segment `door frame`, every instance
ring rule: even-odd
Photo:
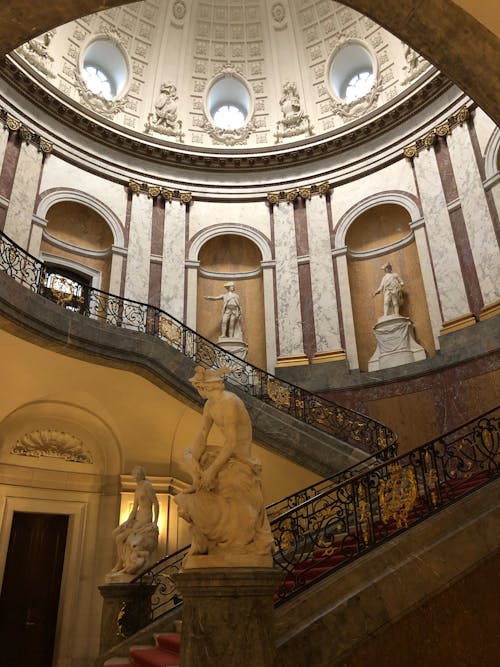
[[[0,501],[0,514],[1,518],[0,537],[0,581],[3,585],[3,579],[11,531],[14,512],[40,513],[47,514],[62,514],[68,516],[68,528],[61,581],[61,586],[54,643],[53,664],[62,667],[71,664],[71,654],[72,632],[75,626],[78,609],[79,576],[82,568],[83,547],[86,513],[86,504],[78,501],[71,501],[66,498],[55,498],[58,492],[50,491],[51,498],[41,497],[22,497],[8,496]],[[42,490],[37,489],[38,493]]]

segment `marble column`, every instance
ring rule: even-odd
[[[153,200],[142,194],[133,195],[131,209],[130,226],[124,296],[129,299],[144,303],[148,303],[149,291],[149,279],[151,248],[152,216]]]
[[[160,308],[182,322],[184,318],[185,274],[185,245],[186,223],[186,209],[184,204],[175,201],[165,203],[165,214],[163,248],[163,257],[161,279]]]
[[[332,258],[330,233],[327,212],[327,199],[319,196],[314,196],[306,202],[306,209],[312,293],[317,355],[319,360],[321,353],[331,352],[342,353],[340,337],[338,312]],[[327,355],[323,355],[324,359],[328,360]]]
[[[273,597],[282,575],[271,568],[206,568],[185,570],[175,576],[175,583],[183,598],[181,654],[181,667],[219,666],[232,667],[241,666],[270,667],[274,664],[275,648]]]
[[[266,359],[268,372],[274,373],[277,355],[276,340],[276,321],[274,291],[274,277],[275,261],[261,262],[263,281],[264,302],[265,322]]]
[[[436,350],[440,349],[439,337],[442,323],[438,297],[432,267],[432,261],[429,252],[429,247],[427,242],[425,226],[425,221],[421,219],[411,223],[410,226],[414,233],[415,240],[424,287],[427,303],[429,316]]]
[[[274,235],[276,267],[277,315],[278,326],[280,357],[292,357],[291,361],[301,361],[304,356],[302,324],[295,230],[293,204],[281,203],[274,206]]]
[[[340,294],[340,298],[342,313],[342,321],[343,325],[346,349],[346,353],[349,369],[354,370],[359,369],[359,362],[357,350],[352,303],[349,282],[349,278],[347,260],[347,247],[346,246],[334,250],[332,254],[336,263]]]
[[[414,166],[419,189],[436,283],[440,300],[442,315],[445,326],[447,322],[456,321],[469,315],[470,311],[446,202],[434,150],[422,150],[414,160]]]
[[[464,124],[454,128],[451,134],[447,138],[447,142],[467,233],[484,304],[491,304],[500,298],[500,260],[496,238],[483,185],[472,144],[468,126]]]
[[[33,144],[22,143],[21,147],[8,208],[5,221],[4,232],[8,236],[23,248],[27,249],[30,235],[36,197],[38,190],[43,158],[43,153]]]

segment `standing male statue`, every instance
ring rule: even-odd
[[[204,406],[202,427],[195,440],[190,460],[191,487],[175,497],[180,516],[190,524],[192,536],[192,545],[184,563],[184,568],[229,566],[246,567],[272,567],[272,550],[273,538],[265,509],[260,478],[261,464],[251,457],[252,427],[249,415],[241,399],[233,393],[225,390],[221,375],[229,369],[214,370],[198,367],[191,381],[201,397],[207,399]],[[213,424],[219,427],[224,437],[223,446],[207,446],[207,439]]]
[[[373,296],[383,292],[384,300],[384,316],[399,315],[399,309],[403,302],[403,295],[402,288],[404,284],[402,280],[398,274],[392,271],[392,266],[390,262],[388,262],[381,267],[385,274],[382,279],[379,287]]]
[[[235,338],[241,340],[242,338],[240,297],[235,291],[235,286],[234,282],[228,282],[223,285],[227,291],[223,294],[216,296],[204,296],[208,300],[222,300],[223,302],[221,325],[221,338]]]

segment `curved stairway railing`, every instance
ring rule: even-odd
[[[7,236],[0,231],[0,270],[28,289],[48,299],[85,317],[103,321],[110,325],[155,336],[198,364],[211,368],[227,368],[226,381],[246,393],[303,422],[371,454],[391,455],[398,442],[393,431],[379,422],[278,378],[222,349],[159,308],[115,295],[68,280],[61,279],[50,287],[47,283],[48,271],[45,264],[24,250]]]
[[[275,597],[276,607],[321,579],[365,554],[494,479],[500,475],[500,406],[475,419],[409,452],[382,463],[371,457],[375,465],[359,473],[355,470],[359,465],[290,496],[268,507],[268,511],[290,507],[270,520],[275,543],[274,564],[285,575]],[[156,619],[182,604],[182,599],[175,588],[174,575],[179,572],[188,546],[159,561],[133,581],[148,587],[156,587],[152,596],[148,623]],[[127,606],[125,602],[121,615],[122,637],[142,629],[127,622]]]

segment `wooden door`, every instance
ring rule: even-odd
[[[51,667],[52,661],[67,530],[68,515],[14,512],[0,601],[0,664],[4,667]]]

